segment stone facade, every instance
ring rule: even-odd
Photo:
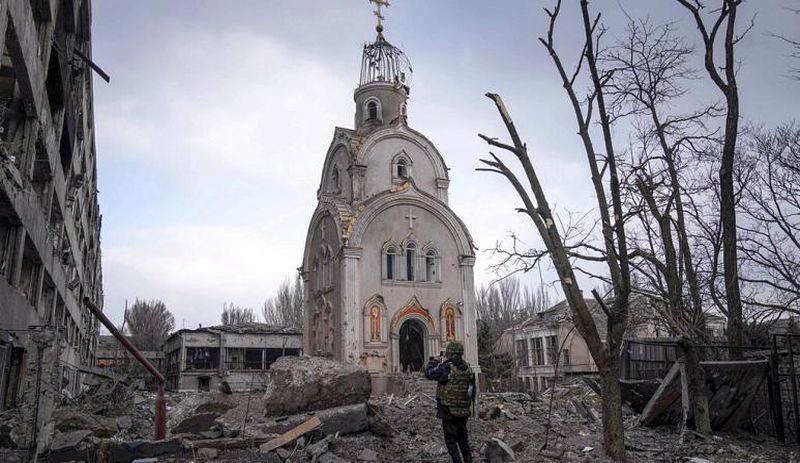
[[[354,129],[336,128],[323,165],[317,205],[309,226],[301,271],[305,284],[304,352],[362,364],[375,374],[421,369],[429,357],[438,355],[452,339],[464,342],[466,359],[478,369],[473,270],[475,259],[473,242],[464,224],[448,205],[449,170],[435,146],[422,134],[408,126],[407,105],[410,89],[410,67],[402,51],[387,43],[381,32],[374,43],[365,45],[360,84],[353,95],[356,104]]]
[[[301,354],[302,336],[300,331],[292,328],[279,328],[257,323],[238,326],[216,326],[192,330],[182,329],[172,334],[164,344],[164,370],[167,388],[174,391],[219,391],[224,381],[233,391],[263,389],[268,381],[270,365],[281,356]]]
[[[21,407],[26,420],[17,429],[26,430],[28,442],[16,442],[21,448],[30,444],[47,424],[52,396],[79,392],[82,381],[76,365],[93,365],[97,339],[97,323],[80,301],[88,296],[101,308],[103,302],[100,244],[100,222],[93,120],[90,25],[91,5],[89,0],[49,1],[0,1],[0,150],[0,308],[0,409]]]

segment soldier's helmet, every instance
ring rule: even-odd
[[[447,346],[446,353],[449,357],[449,355],[457,354],[464,355],[464,347],[462,343],[458,341],[451,341]]]

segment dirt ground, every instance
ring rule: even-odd
[[[598,407],[600,398],[581,382],[556,388],[551,402],[548,393],[537,397],[518,393],[481,394],[474,417],[468,423],[473,457],[480,462],[482,449],[491,438],[500,439],[515,451],[516,462],[576,461],[607,462],[602,452]],[[216,393],[174,393],[168,395],[168,428],[172,436],[178,433],[192,442],[193,455],[172,459],[160,457],[158,461],[285,462],[312,462],[310,446],[325,437],[317,430],[281,450],[281,455],[259,453],[257,444],[272,436],[259,432],[259,423],[266,421],[262,393],[228,395]],[[450,462],[442,440],[441,423],[435,416],[434,385],[421,377],[411,376],[406,379],[405,394],[370,399],[369,406],[372,414],[370,430],[363,433],[328,437],[325,456],[317,458],[317,462],[368,461],[393,462]],[[625,413],[627,454],[631,462],[755,463],[760,462],[800,462],[800,447],[781,445],[773,438],[746,434],[702,436],[687,432],[681,437],[679,430],[672,427],[647,428],[637,424],[637,415],[628,409]],[[113,401],[95,397],[69,405],[71,410],[112,418],[130,417],[130,426],[120,429],[113,440],[151,439],[153,434],[153,405],[155,398],[153,393],[116,391]],[[199,451],[205,439],[237,438],[253,442],[245,448],[218,451],[214,456]],[[363,460],[358,457],[376,457],[378,460]]]

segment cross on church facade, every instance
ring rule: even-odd
[[[404,217],[407,218],[409,221],[409,229],[413,229],[413,221],[418,218],[417,217],[413,215],[413,211],[412,208],[409,208],[408,210],[408,214]]]

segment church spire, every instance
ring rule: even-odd
[[[372,128],[400,120],[405,124],[406,118],[406,101],[409,95],[412,70],[410,62],[404,52],[387,41],[383,34],[383,23],[385,19],[382,8],[390,6],[388,0],[370,0],[376,7],[374,13],[377,18],[377,36],[374,42],[365,44],[363,48],[361,70],[359,84],[355,91],[356,112],[355,123],[356,128]]]

